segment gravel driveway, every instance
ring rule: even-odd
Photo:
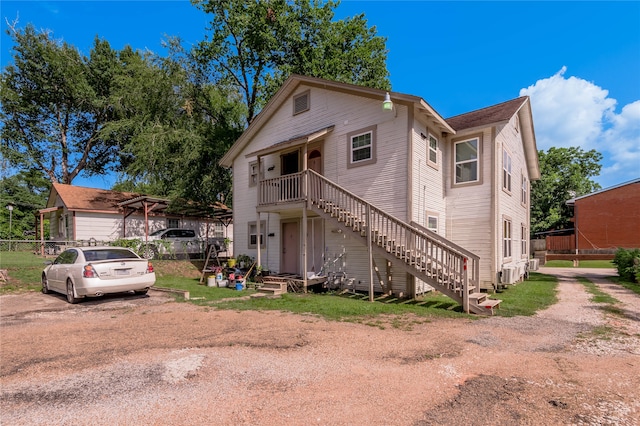
[[[399,328],[324,321],[318,317],[275,312],[234,312],[177,303],[161,292],[150,292],[150,297],[116,297],[68,306],[61,297],[32,293],[0,296],[0,376],[1,398],[0,425],[273,425],[540,425],[563,424],[592,425],[640,425],[640,297],[605,280],[614,270],[542,269],[560,277],[559,303],[533,317],[466,319],[441,319],[405,318]],[[590,296],[573,276],[585,276],[622,302],[624,316],[607,313],[589,301]]]

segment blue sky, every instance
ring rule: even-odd
[[[446,1],[364,1],[344,0],[336,10],[336,20],[364,12],[369,25],[375,26],[379,36],[387,37],[388,63],[393,91],[421,96],[445,118],[525,95],[531,96],[538,148],[545,150],[552,146],[579,146],[586,150],[595,149],[604,154],[603,171],[597,180],[604,188],[640,177],[640,1],[577,2]],[[0,9],[3,30],[0,51],[2,68],[11,60],[11,40],[5,33],[7,22],[17,19],[19,28],[31,22],[36,28],[51,30],[56,38],[63,39],[87,55],[96,36],[107,40],[115,50],[129,45],[136,49],[148,49],[164,55],[161,43],[168,35],[178,35],[189,45],[204,39],[208,17],[185,0],[109,1],[67,1],[1,0]],[[115,177],[76,179],[73,184],[107,188],[113,184]]]

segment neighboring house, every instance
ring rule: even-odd
[[[233,230],[227,229],[231,212],[223,205],[218,206],[222,216],[198,214],[196,210],[190,211],[187,204],[182,212],[167,213],[168,200],[131,193],[53,183],[46,208],[39,211],[41,218],[47,215],[50,220],[50,239],[58,241],[111,241],[125,237],[140,237],[144,239],[147,234],[163,228],[193,228],[200,237],[225,237]]]
[[[640,248],[640,178],[567,201],[567,205],[573,208],[574,235],[569,237],[573,243],[571,248],[576,250],[576,254],[591,254],[619,248]]]
[[[522,277],[529,255],[529,183],[540,176],[529,97],[523,97],[446,120],[420,97],[368,88],[303,76],[290,77],[221,160],[221,165],[233,168],[234,218],[234,251],[255,256],[264,269],[274,272],[298,274],[304,281],[311,273],[333,275],[337,272],[355,289],[414,297],[433,287],[468,306],[467,296],[481,300],[477,287],[487,289]]]

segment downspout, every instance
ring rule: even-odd
[[[498,275],[497,267],[498,261],[498,252],[497,247],[500,240],[499,232],[500,226],[500,219],[497,217],[498,205],[496,186],[497,182],[496,178],[497,168],[497,157],[496,151],[497,147],[495,141],[495,127],[492,127],[490,140],[491,144],[490,160],[491,166],[491,207],[492,227],[491,234],[493,237],[491,240],[491,264],[490,269],[492,285],[495,283],[497,289],[498,281],[497,283]],[[480,276],[478,276],[478,284],[481,288],[480,281]]]

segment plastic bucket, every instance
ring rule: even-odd
[[[241,281],[237,281],[236,284],[236,289],[237,291],[241,291],[245,288],[244,287]]]
[[[213,276],[211,276],[207,278],[207,286],[210,287],[215,287],[217,286],[215,277]]]

